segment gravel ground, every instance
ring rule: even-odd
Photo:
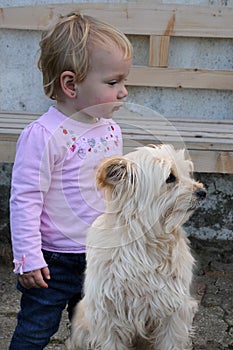
[[[194,321],[196,332],[193,341],[193,350],[233,350],[233,249],[233,241],[205,241],[191,238],[191,246],[197,262],[196,264],[194,281],[193,286],[193,293],[200,302],[199,309]],[[19,300],[20,296],[15,287],[16,282],[16,278],[12,272],[12,265],[1,260],[0,269],[0,278],[1,282],[0,289],[0,350],[7,350],[16,322],[16,315],[19,309]],[[67,319],[66,312],[64,312],[62,321],[58,332],[52,339],[46,350],[65,350],[64,344],[69,332],[69,324]]]

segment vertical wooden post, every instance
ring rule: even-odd
[[[152,67],[168,67],[169,43],[170,45],[170,36],[163,36],[151,35],[150,38],[149,66]]]

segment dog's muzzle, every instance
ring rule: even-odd
[[[205,188],[200,188],[194,191],[192,199],[190,204],[191,204],[189,208],[188,207],[188,211],[193,211],[197,209],[203,202],[206,198],[207,194],[207,192]]]

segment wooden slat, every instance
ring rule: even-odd
[[[180,137],[185,138],[191,140],[195,139],[197,143],[207,142],[214,143],[218,143],[229,144],[229,148],[231,144],[233,149],[233,133],[229,131],[229,133],[219,132],[220,133],[214,132],[204,132],[196,130],[190,130],[187,128],[182,129],[173,127],[174,128],[165,127],[162,125],[151,125],[151,127],[147,126],[142,127],[132,126],[123,126],[119,123],[124,130],[128,135],[143,136],[144,138],[146,134],[157,135],[161,135],[169,137]]]
[[[59,14],[66,14],[75,10],[81,10],[83,13],[94,16],[113,24],[119,28],[127,34],[166,35],[173,36],[196,37],[218,37],[233,38],[233,8],[227,7],[184,5],[160,4],[144,1],[146,2],[112,3],[77,3],[49,5],[3,8],[0,9],[0,28],[19,29],[43,30],[56,19]]]
[[[217,142],[213,144],[213,140],[207,139],[200,140],[187,137],[178,137],[166,135],[153,134],[139,135],[133,134],[129,134],[123,130],[123,135],[125,140],[134,140],[138,142],[142,145],[146,145],[150,143],[173,144],[181,148],[186,148],[190,150],[215,151],[223,151],[221,152],[233,151],[232,143],[226,142]]]
[[[213,173],[233,173],[233,152],[209,151],[193,150],[189,150],[189,154],[191,158],[194,163],[194,169],[196,172]],[[14,162],[15,152],[15,141],[0,141],[0,158],[1,162],[11,163]],[[134,150],[135,148],[143,145],[142,142],[136,141],[137,140],[124,139],[124,154]],[[180,144],[173,144],[179,148]]]
[[[124,139],[135,140],[140,143],[144,145],[150,143],[168,143],[179,144],[185,146],[189,149],[204,150],[214,150],[229,151],[233,151],[233,147],[232,138],[224,138],[223,136],[218,138],[213,136],[212,134],[210,138],[208,135],[201,137],[190,136],[188,132],[184,133],[178,131],[174,132],[170,132],[159,129],[159,126],[156,130],[134,129],[128,130],[130,129],[125,128],[120,124],[122,128]],[[9,141],[16,142],[23,128],[18,128],[16,129],[0,129],[0,141]]]
[[[114,118],[123,128],[129,132],[144,133],[142,132],[148,130],[155,133],[158,130],[164,133],[176,134],[177,132],[190,135],[190,137],[202,138],[208,137],[229,139],[233,141],[233,125],[230,121],[229,124],[215,124],[212,119],[212,124],[198,123],[187,123],[184,119],[183,123],[179,122],[172,122],[166,119],[162,120],[150,119],[143,118],[141,122],[133,119],[125,120],[121,118]]]
[[[233,126],[233,119],[216,119],[218,120],[212,119],[201,119],[197,117],[195,119],[187,117],[182,118],[174,117],[167,117],[168,121],[169,121],[172,123],[180,124],[195,125],[195,124],[199,126],[200,127],[204,126],[209,127],[217,127],[217,128],[221,127],[225,127],[229,128],[229,124]]]
[[[150,38],[149,60],[149,66],[152,67],[167,67],[168,65],[168,57],[169,51],[170,37],[168,36],[159,36],[151,35]]]
[[[209,120],[197,120],[179,119],[159,117],[145,117],[145,116],[138,118],[136,113],[134,113],[134,117],[127,118],[124,114],[115,116],[115,120],[122,125],[123,128],[129,132],[136,132],[140,133],[144,130],[149,130],[152,132],[174,133],[187,134],[193,137],[199,138],[212,137],[215,139],[221,139],[221,138],[233,140],[233,120],[225,120],[221,121]],[[28,124],[39,117],[36,115],[24,118],[19,115],[18,120],[14,114],[11,118],[2,116],[0,112],[0,132],[6,133],[6,129],[23,129]]]
[[[194,163],[195,170],[199,172],[233,173],[233,136],[232,138],[233,121],[225,121],[217,122],[208,120],[204,121],[192,120],[195,123],[196,131],[193,127],[192,121],[188,120],[175,119],[176,123],[172,120],[163,120],[158,116],[154,116],[154,125],[153,118],[144,120],[141,116],[131,112],[128,124],[125,121],[124,116],[115,119],[121,125],[123,134],[124,146],[124,152],[132,151],[135,147],[145,145],[149,143],[171,143],[178,148],[187,148]],[[21,113],[8,113],[0,114],[0,160],[3,162],[13,162],[15,154],[15,145],[21,131],[30,121],[37,118],[37,114],[25,114]],[[198,124],[206,126],[208,131],[208,126],[212,126],[212,131],[206,132],[199,131]],[[12,122],[8,128],[4,128],[6,118]],[[222,133],[216,133],[215,128],[219,126]],[[196,138],[191,135],[198,134],[204,136]],[[17,124],[17,114],[21,123]],[[134,122],[132,116],[135,118]]]
[[[123,134],[125,139],[134,140],[143,144],[154,143],[152,142],[169,143],[179,143],[185,145],[190,149],[210,150],[233,151],[233,144],[231,135],[223,135],[225,134],[217,135],[211,134],[211,135],[207,133],[201,137],[196,137],[188,132],[180,132],[179,130],[171,131],[167,130],[165,131],[159,127],[148,130],[135,127],[135,129],[130,129],[119,123],[122,129]],[[0,141],[17,141],[18,138],[23,128],[7,129],[0,129]]]
[[[137,133],[141,133],[145,130],[149,130],[154,133],[159,132],[165,134],[174,134],[178,132],[181,135],[188,135],[197,138],[203,138],[207,137],[216,139],[220,139],[222,138],[226,139],[233,140],[233,132],[232,130],[233,126],[225,124],[221,125],[217,125],[205,124],[198,125],[198,123],[193,124],[186,124],[186,120],[182,123],[173,123],[173,127],[169,122],[164,122],[153,120],[149,121],[145,120],[145,122],[140,124],[132,120],[127,123],[115,119],[119,124],[123,125],[125,131],[126,129],[128,133],[133,132]],[[0,132],[6,133],[6,130],[18,129],[19,130],[23,129],[30,121],[25,122],[25,120],[15,121],[6,121],[0,120]]]
[[[190,69],[164,68],[158,68],[142,66],[135,66],[131,68],[129,76],[127,78],[126,84],[134,86],[166,87],[179,88],[189,88],[210,89],[229,90],[233,90],[233,70],[212,70]]]
[[[114,119],[118,122],[124,123],[127,125],[142,127],[150,127],[154,125],[156,127],[158,124],[161,129],[161,125],[170,127],[172,126],[179,130],[190,130],[208,132],[208,133],[215,132],[233,133],[233,119],[226,120],[204,119],[182,118],[166,117],[157,115],[153,115],[153,111],[151,111],[152,115],[138,114],[135,111],[130,114],[126,114],[120,110],[117,114],[114,114]]]
[[[114,119],[120,124],[123,131],[126,134],[130,137],[138,139],[149,139],[150,136],[153,140],[154,134],[158,139],[160,136],[173,140],[181,138],[190,144],[195,143],[197,147],[203,148],[202,143],[206,149],[208,144],[210,144],[211,149],[232,149],[233,131],[233,121],[197,120],[187,120],[173,119],[175,118],[168,119],[158,115],[141,115],[135,112],[127,112],[125,108],[122,107],[116,114]],[[38,118],[38,114],[27,114],[23,115],[22,113],[0,113],[0,140],[6,140],[11,138],[15,139],[25,126],[34,120]]]
[[[232,174],[233,172],[233,152],[210,151],[190,150],[189,153],[192,160],[194,164],[194,167],[195,171],[199,172],[208,173],[221,173]]]
[[[203,125],[210,128],[213,126],[219,128],[226,127],[228,130],[230,124],[233,128],[233,119],[224,119],[220,120],[210,119],[190,118],[185,116],[184,118],[174,117],[165,117],[154,111],[150,110],[146,115],[146,120],[150,123],[153,121],[161,121],[164,123],[166,122],[170,124],[171,123],[186,125],[190,126],[195,124],[199,127]],[[43,114],[39,113],[24,111],[0,111],[0,120],[8,120],[10,121],[14,119],[19,120],[24,120],[26,126],[27,121],[33,121]],[[144,119],[142,122],[142,114],[140,114],[140,109],[138,112],[130,111],[130,107],[134,104],[130,103],[125,103],[126,107],[121,107],[120,110],[114,113],[114,119],[125,121],[126,116],[129,120],[133,119],[137,123],[144,123]],[[148,109],[146,106],[145,108],[146,112]]]
[[[188,150],[190,157],[194,164],[194,172],[212,173],[216,173],[233,174],[233,152],[211,151],[192,150]],[[140,147],[144,144],[135,140],[129,140],[127,138],[124,142],[124,154],[133,151],[136,147]],[[174,145],[175,147],[180,148],[180,143]]]
[[[23,118],[25,120],[27,119],[32,120],[30,119],[34,120],[40,116],[42,114],[40,113],[31,112],[25,111],[0,111],[0,121],[3,118],[10,119],[14,119],[14,118],[18,120],[18,119]]]
[[[0,121],[0,130],[3,130],[5,132],[6,129],[20,129],[24,127],[25,127],[25,121],[13,121],[15,122],[9,121],[4,121],[6,122]]]
[[[0,140],[0,162],[7,163],[12,163],[14,162],[15,154],[15,150],[16,144],[15,142],[7,141]]]

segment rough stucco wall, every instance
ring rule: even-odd
[[[187,232],[192,236],[204,239],[210,239],[217,238],[215,239],[233,240],[233,212],[232,208],[233,198],[233,175],[218,174],[214,175],[210,174],[195,174],[196,179],[205,184],[208,192],[207,199],[203,206],[202,206],[197,210],[186,224]]]
[[[37,112],[44,112],[52,102],[45,97],[43,93],[41,76],[36,66],[40,36],[40,32],[9,30],[1,30],[0,41],[0,110],[22,110]],[[202,90],[161,88],[146,88],[130,87],[127,101],[139,104],[153,109],[166,116],[177,116],[187,118],[233,119],[233,91]],[[186,226],[189,234],[203,238],[233,239],[232,212],[233,175],[196,174],[201,181],[208,185],[208,198],[205,204],[190,220]],[[233,40],[229,39],[225,40],[201,39],[172,38],[170,48],[169,66],[185,68],[193,67],[206,69],[233,69]],[[8,241],[9,234],[8,203],[10,187],[11,165],[2,164],[0,168],[0,216],[1,220],[0,231],[4,233],[0,235],[0,241]],[[141,65],[148,61],[147,51],[148,41],[143,37],[130,37],[134,46],[136,57],[134,63]],[[0,0],[0,7],[60,3],[71,2],[78,3],[84,1],[52,0]],[[168,0],[161,3],[227,6],[233,7],[233,0]]]

